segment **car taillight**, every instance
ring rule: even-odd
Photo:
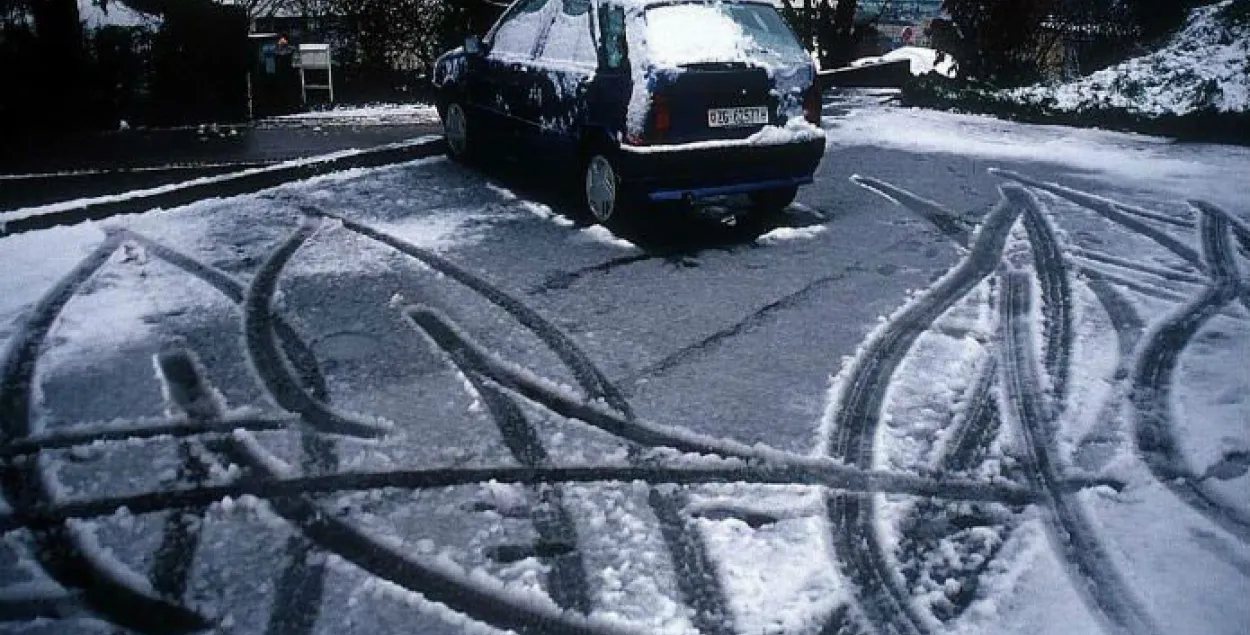
[[[805,119],[811,124],[819,126],[821,122],[822,102],[822,94],[819,84],[819,79],[816,79],[808,90],[804,96],[804,102],[803,107]]]
[[[654,95],[652,99],[650,129],[651,135],[651,139],[655,141],[661,141],[665,139],[671,129],[672,122],[671,117],[670,105],[668,97],[663,95]]]

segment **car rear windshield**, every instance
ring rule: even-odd
[[[775,65],[806,63],[807,55],[792,31],[777,11],[771,6],[752,3],[719,2],[714,4],[686,3],[653,6],[646,11],[647,48],[651,62],[658,66],[676,67],[707,63],[734,62],[751,62]]]

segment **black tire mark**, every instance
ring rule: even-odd
[[[567,290],[583,277],[595,273],[605,273],[626,266],[650,260],[658,259],[658,257],[650,254],[637,254],[617,258],[604,262],[570,271],[559,271],[548,275],[544,281],[529,290],[529,295],[541,295],[549,292]]]
[[[1067,263],[1056,235],[1040,201],[1029,192],[1023,218],[1034,258],[1034,267],[1041,287],[1042,313],[1044,320],[1044,366],[1052,381],[1054,406],[1061,412],[1066,405],[1073,335],[1073,313],[1071,292]]]
[[[438,255],[362,224],[327,213],[304,205],[301,210],[312,216],[322,216],[335,219],[342,223],[344,228],[386,245],[427,265],[477,293],[506,312],[534,334],[555,353],[572,373],[579,384],[594,398],[602,398],[613,408],[625,415],[632,416],[632,410],[627,401],[605,376],[574,342],[535,311],[476,275]]]
[[[179,634],[207,628],[210,623],[198,614],[132,587],[116,575],[110,567],[102,566],[86,546],[81,535],[62,522],[32,529],[37,561],[50,577],[66,589],[80,589],[85,605],[115,624],[147,634]],[[64,307],[82,285],[98,271],[121,245],[121,237],[113,233],[39,301],[22,330],[15,335],[13,345],[0,369],[0,420],[7,441],[21,439],[31,434],[30,404],[37,358],[47,335]],[[39,458],[11,462],[0,469],[0,481],[15,516],[19,518],[34,507],[51,504],[55,495],[50,491]]]
[[[1199,221],[1203,250],[1212,279],[1210,287],[1166,320],[1143,344],[1133,375],[1132,401],[1136,412],[1135,438],[1138,450],[1154,476],[1188,506],[1245,543],[1250,543],[1250,520],[1233,508],[1224,505],[1206,491],[1204,484],[1186,465],[1183,453],[1175,436],[1170,401],[1174,372],[1188,343],[1209,319],[1238,296],[1240,284],[1229,238],[1229,224],[1223,214],[1205,213]]]
[[[180,603],[185,595],[200,537],[199,529],[207,507],[201,507],[193,510],[171,512],[166,518],[162,541],[155,553],[149,578],[154,589],[159,595]],[[200,363],[191,353],[184,351],[171,351],[156,355],[156,364],[167,394],[175,407],[181,410],[191,421],[210,425],[224,418],[224,409],[203,379],[204,372]],[[193,487],[200,486],[206,483],[211,469],[202,456],[206,450],[200,442],[192,439],[180,442],[178,450],[182,464],[178,469],[177,482]]]
[[[694,609],[693,621],[700,632],[712,634],[726,632],[730,625],[729,609],[709,554],[696,528],[688,524],[681,511],[688,501],[682,492],[662,493],[653,486],[648,497],[648,503],[658,522],[676,574],[678,589],[684,601]],[[450,322],[426,309],[410,309],[407,314],[412,323],[451,357],[481,394],[498,421],[506,442],[521,462],[532,467],[539,458],[546,464],[546,455],[534,456],[542,447],[539,439],[519,410],[504,394],[485,382],[484,377],[493,378],[491,373],[482,374],[488,356],[465,337],[457,335]],[[562,580],[557,580],[558,588],[584,586],[584,570],[578,557],[576,572],[569,571]],[[554,535],[543,539],[560,539],[574,533],[570,521],[567,528],[552,528]],[[640,463],[635,445],[628,454],[633,465]],[[565,599],[588,604],[589,598],[570,596]]]
[[[1082,273],[1087,279],[1087,284],[1107,313],[1117,333],[1118,345],[1122,359],[1128,359],[1135,349],[1145,327],[1144,323],[1134,306],[1097,272],[1082,269]]]
[[[294,233],[274,251],[257,272],[243,299],[243,333],[247,352],[256,373],[277,403],[285,409],[300,413],[304,420],[317,431],[369,437],[385,433],[380,425],[337,412],[327,402],[328,395],[319,396],[312,391],[325,392],[325,382],[310,351],[305,359],[293,361],[283,353],[281,342],[288,342],[287,350],[292,350],[292,343],[301,340],[293,335],[290,340],[280,340],[271,305],[281,273],[288,261],[320,226],[320,219],[306,219]],[[265,635],[301,635],[311,632],[315,626],[324,590],[325,564],[311,561],[312,544],[297,536],[289,539],[284,549],[286,564],[278,583]],[[300,436],[304,472],[315,473],[337,469],[338,460],[332,442],[309,430],[302,430]],[[295,351],[308,351],[307,346],[299,346]]]
[[[362,224],[340,217],[328,215],[322,210],[305,205],[302,210],[315,217],[328,216],[340,221],[344,228],[386,245],[420,261],[474,291],[509,314],[538,338],[560,359],[591,399],[600,399],[617,411],[629,422],[634,421],[634,414],[625,397],[572,340],[532,309],[478,276],[433,253]],[[663,534],[679,578],[686,572],[707,571],[711,560],[701,535],[680,517],[679,511],[684,504],[683,494],[662,494],[649,496],[649,503],[661,524],[671,529]],[[705,619],[715,622],[730,614],[718,578],[700,574],[701,579],[678,582],[682,588],[700,588],[698,595],[685,595],[684,600],[695,610],[697,623]],[[694,558],[687,561],[677,561],[686,557]],[[636,460],[631,451],[630,460]]]
[[[310,558],[312,546],[300,537],[291,537],[284,548],[285,565],[277,583],[275,597],[267,628],[266,635],[301,635],[312,632],[319,614],[309,606],[319,607],[324,585],[325,565]],[[289,374],[281,381],[292,382],[307,393],[314,402],[326,403],[329,397],[325,379],[311,350],[291,325],[278,315],[271,315],[271,326],[290,368],[277,359],[271,368],[286,370]],[[247,288],[232,276],[136,233],[125,231],[126,238],[144,247],[149,253],[204,281],[244,310],[246,317]],[[304,470],[313,473],[332,470],[337,467],[337,457],[331,442],[304,429],[299,432]],[[208,385],[198,366],[192,365],[193,380],[204,387]]]
[[[1201,214],[1208,216],[1214,215],[1223,218],[1244,249],[1250,250],[1250,227],[1241,219],[1212,204],[1199,200],[1190,200],[1189,204]],[[1227,273],[1237,280],[1239,287],[1239,299],[1246,310],[1250,313],[1250,281],[1240,276],[1234,260],[1231,256],[1232,249],[1230,245],[1229,251],[1230,255],[1227,265],[1228,269]]]
[[[873,442],[879,425],[889,380],[916,340],[943,314],[997,268],[1011,228],[1028,203],[1026,193],[1019,186],[1001,186],[1001,201],[986,217],[973,245],[963,260],[921,298],[902,311],[876,339],[869,343],[850,371],[849,379],[840,397],[841,406],[829,431],[828,454],[862,469],[870,469],[873,463]],[[928,629],[889,565],[874,522],[876,512],[873,498],[854,500],[846,494],[831,494],[827,499],[835,548],[841,556],[845,573],[858,587],[858,601],[861,609],[881,627],[899,633],[922,633]],[[854,543],[852,537],[862,540],[862,544]]]
[[[940,470],[944,473],[960,474],[974,469],[979,462],[979,455],[987,449],[1001,426],[999,408],[993,389],[998,370],[996,356],[991,350],[991,356],[986,360],[966,401],[969,405],[964,417],[953,433],[939,462]]]
[[[229,497],[253,496],[259,499],[389,489],[404,490],[435,489],[494,481],[527,486],[540,484],[642,482],[657,484],[693,485],[737,483],[763,485],[809,485],[849,492],[879,492],[964,501],[1022,505],[1036,502],[1040,496],[1027,488],[1012,485],[946,480],[931,480],[897,474],[805,465],[773,466],[731,464],[727,466],[703,467],[656,463],[644,466],[609,467],[595,466],[567,466],[543,468],[518,467],[392,470],[383,472],[349,472],[247,481],[182,489],[168,489],[111,497],[32,504],[7,516],[0,516],[0,533],[20,528],[44,529],[71,519],[94,519],[113,515],[123,507],[136,515],[198,507]],[[1079,491],[1092,485],[1087,481],[1063,481],[1058,486],[1065,491]]]
[[[1095,615],[1120,632],[1139,635],[1159,632],[1149,615],[1132,593],[1098,539],[1078,500],[1063,491],[1061,467],[1055,460],[1054,426],[1057,408],[1049,405],[1045,398],[1033,349],[1032,319],[1030,315],[1031,279],[1027,273],[1012,270],[1005,277],[1001,310],[1003,386],[1007,401],[1023,435],[1026,473],[1043,498],[1044,515],[1052,548],[1063,555],[1075,588]]]
[[[237,305],[242,306],[245,300],[246,286],[229,274],[204,264],[189,256],[156,242],[145,236],[128,230],[122,230],[123,237],[144,247],[148,254],[161,259],[204,281]],[[283,349],[300,383],[310,392],[314,399],[325,400],[328,395],[325,379],[321,373],[316,358],[311,349],[298,335],[292,326],[281,315],[272,315],[272,326],[277,334]]]
[[[273,313],[271,305],[281,271],[292,256],[316,231],[320,223],[313,218],[304,223],[280,246],[262,266],[245,292],[244,306],[244,337],[249,358],[262,383],[281,407],[301,414],[309,425],[321,432],[363,437],[378,437],[386,432],[379,423],[360,420],[349,415],[337,412],[305,390],[287,358],[282,354],[273,326]]]
[[[972,241],[974,224],[936,203],[922,198],[903,189],[876,178],[854,175],[849,178],[858,185],[883,196],[914,212],[933,225],[949,238],[961,246],[968,246]]]
[[[1020,174],[1010,170],[989,168],[991,174],[1015,181],[1050,193],[1092,210],[1109,210],[1117,215],[1141,218],[1184,229],[1194,230],[1197,226],[1194,221],[1186,218],[1180,218],[1113,201],[1052,182],[1044,182]]]
[[[1150,274],[1168,281],[1196,285],[1206,285],[1207,278],[1166,266],[1152,266],[1101,252],[1079,248],[1071,251],[1074,258],[1110,265],[1119,269],[1126,269],[1130,271]]]
[[[828,517],[833,527],[832,542],[834,552],[846,574],[854,584],[858,607],[865,617],[877,630],[894,635],[917,635],[927,631],[925,622],[910,601],[901,579],[896,578],[871,521],[876,512],[870,496],[841,494],[827,496]]]
[[[1173,303],[1183,303],[1187,300],[1180,292],[1176,292],[1164,287],[1153,285],[1129,278],[1123,277],[1099,268],[1095,264],[1088,263],[1080,267],[1081,272],[1090,278],[1097,278],[1107,282],[1115,284],[1143,295]]]
[[[457,342],[430,338],[449,357],[452,363],[468,380],[485,405],[511,454],[522,465],[528,467],[550,466],[550,459],[539,435],[521,409],[503,393],[482,379],[471,366],[471,361],[462,351]],[[538,503],[532,506],[531,521],[542,544],[578,545],[576,527],[563,502],[563,491],[557,486],[541,484],[531,487],[531,494]],[[591,606],[584,564],[580,553],[574,549],[549,558],[551,570],[546,581],[550,594],[558,606],[589,615]]]
[[[1020,497],[1008,492],[1025,490],[988,488],[983,482],[948,478],[933,480],[890,472],[877,472],[857,467],[849,467],[837,462],[753,446],[706,436],[641,420],[626,420],[594,405],[574,401],[568,396],[509,367],[489,354],[436,312],[423,307],[410,307],[406,314],[420,330],[432,338],[448,342],[442,346],[456,346],[471,368],[500,386],[565,418],[577,420],[646,447],[674,448],[687,452],[741,459],[746,463],[743,474],[756,470],[765,473],[771,470],[790,471],[794,474],[826,475],[831,481],[838,480],[853,485],[847,489],[867,489],[919,495],[986,500],[1006,500]],[[1004,495],[989,495],[993,491]]]
[[[1150,239],[1200,270],[1205,270],[1203,260],[1195,250],[1174,238],[1169,234],[1142,220],[1142,218],[1172,224],[1179,227],[1192,228],[1192,223],[1177,224],[1175,219],[1161,215],[1153,214],[1144,217],[1145,210],[1136,210],[1087,194],[1061,186],[1044,182],[1007,170],[991,168],[990,173],[1022,184],[1030,187],[1048,192],[1077,204]]]
[[[225,417],[218,421],[204,422],[178,417],[153,421],[142,421],[128,425],[110,422],[107,427],[92,425],[46,433],[15,440],[0,447],[0,460],[10,460],[53,450],[61,450],[92,445],[99,443],[164,438],[177,439],[228,434],[237,429],[252,431],[273,431],[295,427],[300,423],[297,417],[240,415]]]
[[[432,567],[372,538],[322,508],[307,494],[268,499],[271,507],[281,516],[296,526],[309,541],[380,578],[422,595],[426,600],[443,604],[454,611],[498,628],[516,631],[522,635],[601,635],[615,630],[592,624],[586,620],[558,610],[546,610],[517,601],[450,574],[438,567]],[[232,459],[260,475],[262,479],[274,479],[277,475],[269,472],[263,457],[253,454],[246,444],[232,445]]]

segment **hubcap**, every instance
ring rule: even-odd
[[[452,154],[459,156],[463,155],[467,148],[467,129],[465,113],[459,104],[451,104],[448,108],[444,122],[445,137]]]
[[[616,204],[617,182],[615,172],[610,162],[604,157],[596,154],[587,165],[585,183],[585,196],[587,204],[591,213],[598,222],[605,222],[609,220],[614,212]]]

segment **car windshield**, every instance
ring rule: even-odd
[[[773,7],[761,4],[741,3],[686,3],[652,7],[646,11],[647,45],[651,61],[658,66],[677,67],[703,63],[747,61],[772,65],[803,63],[807,60],[806,53],[789,27]]]

